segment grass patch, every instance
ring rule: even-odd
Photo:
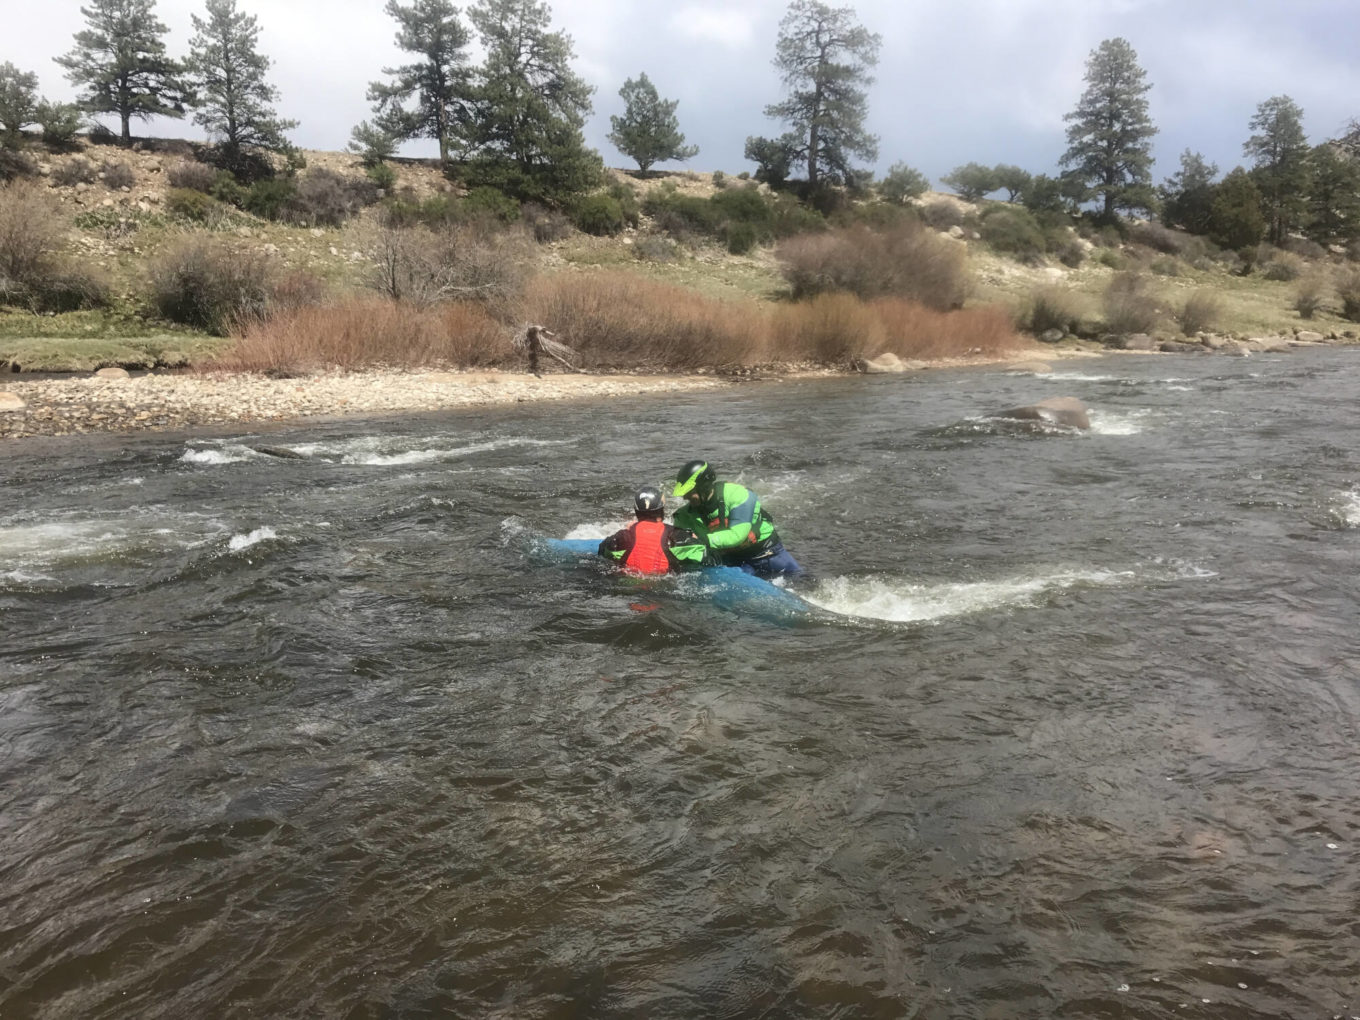
[[[212,358],[227,342],[219,338],[178,335],[166,335],[137,338],[96,337],[73,338],[33,337],[0,337],[0,364],[6,371],[41,372],[86,372],[108,366],[140,369],[184,367]]]

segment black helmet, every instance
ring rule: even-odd
[[[716,484],[716,475],[713,468],[704,460],[691,460],[684,465],[677,474],[677,483],[672,494],[677,497],[686,497],[692,490],[702,495],[711,491]]]
[[[664,497],[661,491],[654,487],[648,486],[638,490],[635,496],[635,509],[638,516],[643,517],[660,516],[664,514]]]

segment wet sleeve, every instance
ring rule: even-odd
[[[626,530],[614,534],[603,540],[598,547],[598,556],[617,561],[625,558],[628,551],[625,540]]]
[[[671,532],[668,544],[668,550],[674,561],[674,567],[682,570],[697,569],[710,564],[710,560],[707,547],[700,537],[691,531],[680,529],[675,529]]]
[[[708,533],[708,544],[715,549],[732,549],[746,542],[751,534],[757,501],[754,494],[737,486],[732,486],[739,497],[743,492],[745,497],[735,505],[729,504],[728,528]]]

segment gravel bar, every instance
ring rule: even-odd
[[[532,401],[592,398],[724,388],[732,384],[727,379],[699,376],[605,376],[554,374],[545,376],[492,372],[402,371],[331,372],[292,379],[233,373],[175,373],[130,376],[114,374],[0,382],[0,439],[149,430],[177,430],[205,426],[287,421],[313,416],[366,416]]]

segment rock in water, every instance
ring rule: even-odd
[[[1087,408],[1080,400],[1070,397],[1049,397],[1030,405],[1025,405],[994,413],[994,417],[1022,420],[1039,420],[1085,430],[1091,428]]]

